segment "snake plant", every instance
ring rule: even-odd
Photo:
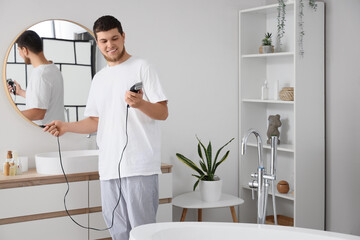
[[[198,149],[198,154],[200,158],[199,163],[200,166],[197,166],[193,161],[179,153],[176,153],[177,158],[191,168],[197,172],[197,174],[191,174],[198,179],[193,186],[193,190],[195,190],[201,180],[206,181],[214,181],[219,180],[215,174],[215,173],[219,165],[224,162],[227,158],[229,154],[229,149],[220,159],[219,156],[221,150],[231,142],[235,138],[233,138],[220,148],[217,152],[214,159],[212,157],[212,145],[210,140],[206,148],[200,139],[196,136],[198,142],[197,151]]]

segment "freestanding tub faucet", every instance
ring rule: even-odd
[[[264,224],[265,222],[267,202],[269,182],[270,181],[272,182],[273,190],[273,198],[274,216],[275,224],[277,224],[277,220],[275,202],[274,181],[276,178],[277,146],[278,136],[271,136],[271,155],[270,172],[268,175],[265,170],[265,166],[263,156],[263,146],[261,137],[258,131],[254,129],[250,129],[247,134],[243,137],[242,142],[242,155],[246,155],[246,149],[248,138],[251,134],[255,135],[257,140],[258,160],[258,166],[257,173],[251,174],[251,177],[255,179],[249,183],[249,186],[252,190],[252,197],[254,200],[254,190],[257,189],[258,202],[257,207],[257,224]]]

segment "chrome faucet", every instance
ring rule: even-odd
[[[247,147],[247,144],[248,138],[251,134],[252,133],[256,136],[258,149],[258,166],[260,167],[264,167],[264,163],[262,158],[263,152],[263,146],[261,137],[258,131],[254,129],[249,129],[247,134],[243,137],[242,142],[242,155],[245,155]]]
[[[270,172],[268,175],[265,170],[265,166],[263,156],[263,146],[261,137],[258,131],[254,129],[250,129],[247,134],[243,137],[242,142],[242,155],[246,155],[246,149],[248,138],[251,134],[255,135],[257,140],[258,158],[258,166],[257,173],[251,174],[251,177],[255,179],[249,183],[249,186],[252,190],[252,197],[254,200],[254,190],[257,189],[257,195],[258,199],[257,206],[257,224],[264,224],[265,222],[267,202],[268,193],[269,181],[272,181],[273,188],[273,192],[274,214],[275,224],[277,224],[276,209],[275,204],[274,185],[274,181],[276,178],[276,166],[277,152],[277,148],[278,136],[271,136],[271,155]]]

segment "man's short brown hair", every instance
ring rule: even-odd
[[[120,21],[118,20],[114,17],[109,15],[106,15],[101,17],[96,20],[93,27],[93,31],[95,35],[96,41],[97,39],[97,33],[103,31],[107,31],[112,29],[117,28],[120,34],[122,35],[123,34],[123,30]]]
[[[17,44],[19,48],[23,48],[24,47],[28,49],[30,51],[37,54],[41,52],[43,52],[43,44],[42,40],[39,35],[35,32],[31,30],[26,30],[20,35],[16,41]]]

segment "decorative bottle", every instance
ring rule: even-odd
[[[21,161],[18,156],[18,152],[17,151],[13,151],[13,157],[16,168],[16,175],[21,175],[22,173],[22,166]]]
[[[10,164],[9,162],[12,158],[12,152],[10,151],[8,151],[6,160],[4,164],[3,169],[4,176],[9,176],[10,174]]]
[[[17,169],[16,170],[16,175],[21,175],[22,173],[22,165],[20,159],[18,159],[18,161],[16,165]]]
[[[263,100],[267,100],[268,98],[268,93],[269,89],[268,91],[267,81],[265,79],[265,81],[261,88],[261,99]]]
[[[10,161],[9,176],[15,176],[16,174],[16,166],[13,159]]]

